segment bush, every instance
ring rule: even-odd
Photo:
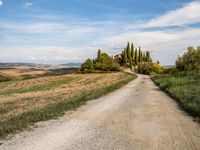
[[[162,73],[165,74],[174,74],[178,72],[178,70],[174,67],[170,67],[172,68],[163,68],[163,69]]]
[[[98,59],[93,61],[94,60],[88,59],[81,65],[81,67],[80,71],[85,72],[103,71],[120,71],[120,64],[111,58],[108,54],[104,53],[98,55]]]
[[[138,67],[138,73],[147,74],[156,73],[160,73],[164,70],[163,69],[160,64],[155,63],[151,62],[147,62],[143,64],[139,64]]]
[[[80,71],[86,72],[90,72],[94,70],[94,65],[92,60],[91,59],[87,59],[81,66]]]
[[[196,49],[192,47],[188,47],[188,51],[178,58],[176,62],[176,68],[180,71],[200,71],[200,47],[197,47]]]

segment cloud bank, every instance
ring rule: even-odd
[[[64,16],[53,14],[45,14],[47,13],[28,17],[33,19],[33,21],[26,22],[8,21],[0,22],[0,28],[2,32],[0,34],[1,39],[0,44],[1,55],[0,58],[3,61],[10,60],[17,61],[29,61],[45,63],[81,62],[89,57],[95,57],[98,48],[105,50],[111,54],[115,54],[120,52],[127,41],[134,42],[135,46],[140,46],[145,49],[151,51],[154,59],[159,60],[162,64],[167,65],[173,64],[178,55],[184,52],[188,46],[198,46],[200,37],[200,27],[194,25],[200,24],[200,1],[193,1],[182,6],[182,7],[175,10],[171,10],[162,15],[149,19],[149,21],[141,21],[141,24],[117,20],[106,20],[106,19],[97,21],[85,18],[81,18],[69,16]],[[13,60],[8,53],[14,54],[15,60]],[[25,6],[31,7],[32,3]]]

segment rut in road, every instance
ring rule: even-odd
[[[38,123],[39,127],[31,131],[27,131],[23,133],[16,135],[12,138],[1,145],[0,150],[52,150],[83,149],[81,150],[94,149],[128,149],[151,150],[155,149],[170,150],[195,150],[200,149],[200,128],[199,124],[193,121],[192,118],[180,110],[175,102],[158,88],[151,80],[148,76],[143,75],[139,75],[137,79],[131,82],[122,88],[114,92],[96,100],[91,101],[74,112],[69,113],[59,119],[41,123]]]

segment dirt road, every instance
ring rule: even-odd
[[[156,150],[195,150],[200,149],[200,128],[199,124],[194,122],[191,118],[179,109],[175,102],[164,93],[150,80],[148,76],[139,75],[138,78],[122,88],[114,92],[96,100],[90,101],[87,105],[83,106],[76,111],[67,114],[60,119],[47,122],[39,123],[37,128],[17,135],[5,142],[0,146],[0,150],[64,150],[73,149],[75,150],[80,149],[84,150],[91,149],[101,149],[103,150],[117,149]]]

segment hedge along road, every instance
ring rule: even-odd
[[[57,120],[39,123],[37,128],[17,135],[5,142],[0,146],[0,150],[52,150],[81,149],[85,150],[90,149],[157,149],[167,150],[171,149],[182,150],[200,149],[200,127],[198,123],[194,122],[192,118],[180,110],[175,102],[158,88],[151,80],[148,76],[143,75],[139,75],[137,79],[131,82],[122,88],[101,98],[88,102],[86,105],[81,107],[76,111],[69,113]]]

